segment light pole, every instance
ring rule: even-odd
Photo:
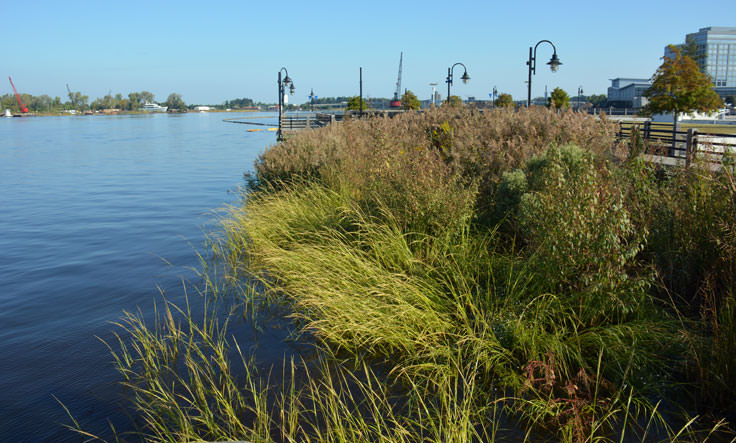
[[[448,105],[450,102],[450,88],[453,82],[453,74],[454,68],[458,65],[463,66],[464,72],[460,79],[464,82],[462,83],[467,83],[470,78],[467,73],[467,69],[464,64],[458,62],[448,68],[448,74],[446,80],[448,86],[447,101]]]
[[[281,141],[284,140],[282,129],[282,108],[284,104],[284,100],[285,88],[289,87],[290,93],[293,94],[295,90],[294,84],[289,76],[286,68],[282,67],[278,73],[278,101],[279,99],[278,107],[279,111],[278,118],[278,124],[277,141]],[[286,75],[282,81],[282,70]]]
[[[528,92],[527,107],[529,107],[531,102],[531,96],[532,74],[536,74],[536,50],[539,45],[544,42],[549,43],[553,48],[553,56],[547,64],[550,65],[551,72],[556,72],[560,64],[562,64],[556,54],[556,48],[552,42],[548,40],[540,40],[533,48],[529,47],[529,60],[527,61],[528,69]]]
[[[582,86],[579,86],[578,91],[578,111],[580,108],[581,104],[581,98],[583,93],[583,89]]]
[[[491,99],[492,99],[492,108],[495,108],[495,101],[497,98],[497,89],[495,85],[493,88]]]

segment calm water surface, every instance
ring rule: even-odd
[[[103,433],[108,417],[120,428],[127,422],[117,404],[120,391],[110,354],[100,338],[109,341],[115,328],[109,323],[118,320],[124,310],[151,313],[159,285],[173,302],[183,298],[181,280],[194,277],[187,267],[197,265],[195,251],[203,242],[202,228],[212,221],[211,210],[236,201],[235,188],[243,184],[243,173],[251,169],[256,156],[275,140],[274,132],[245,132],[248,126],[223,122],[223,118],[253,116],[217,113],[209,114],[24,118],[0,119],[0,441],[80,441],[79,437],[65,430],[61,425],[71,423],[54,396],[64,403],[86,428]],[[280,360],[278,349],[271,350],[274,360]]]

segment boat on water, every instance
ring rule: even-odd
[[[167,112],[168,107],[166,106],[161,106],[155,103],[145,103],[141,109],[139,110],[146,112]]]
[[[8,118],[13,117],[13,116],[10,110],[6,108],[4,113],[3,116]]]

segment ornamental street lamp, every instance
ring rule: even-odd
[[[529,107],[531,102],[531,96],[532,74],[536,74],[536,51],[539,44],[545,42],[550,44],[553,48],[553,55],[549,62],[547,62],[552,72],[556,72],[560,64],[562,64],[556,54],[556,48],[552,42],[548,40],[541,40],[536,44],[532,51],[532,47],[529,48],[529,60],[527,61],[528,69],[528,92],[527,107]]]
[[[281,141],[284,140],[282,129],[282,110],[284,103],[285,88],[289,88],[290,93],[293,94],[295,90],[293,82],[289,76],[286,68],[282,67],[278,73],[278,108],[279,112],[278,117],[278,124],[277,141]],[[282,81],[282,70],[286,75]]]
[[[447,101],[448,105],[450,102],[450,88],[453,82],[453,74],[454,68],[458,65],[462,66],[464,70],[463,74],[460,79],[466,84],[470,78],[467,73],[467,69],[464,64],[459,62],[451,66],[448,70],[448,74],[446,80],[448,86]]]

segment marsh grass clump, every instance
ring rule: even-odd
[[[122,325],[127,334],[116,357],[150,441],[245,440],[258,441],[458,441],[703,441],[716,435],[734,437],[725,418],[734,405],[736,339],[735,256],[736,185],[727,168],[714,174],[695,169],[665,175],[614,144],[612,123],[581,114],[540,109],[479,111],[460,107],[445,107],[425,113],[409,113],[390,119],[351,120],[316,131],[303,132],[267,150],[258,158],[253,185],[243,205],[226,209],[212,244],[212,262],[204,275],[219,272],[205,288],[225,288],[237,311],[276,304],[287,313],[299,337],[314,344],[312,356],[296,362],[285,362],[279,380],[263,376],[226,330],[233,316],[215,313],[195,323],[187,311],[168,310],[152,328],[130,315]]]
[[[256,183],[285,183],[302,176],[316,180],[332,188],[342,187],[351,192],[357,201],[371,208],[388,207],[408,230],[440,229],[449,223],[454,227],[473,210],[476,217],[488,217],[493,211],[493,197],[504,173],[524,165],[527,160],[542,153],[550,146],[576,144],[603,156],[614,156],[615,124],[573,112],[556,113],[543,108],[518,110],[498,109],[491,112],[480,112],[465,108],[441,108],[430,112],[402,114],[391,119],[354,120],[318,131],[307,131],[272,147],[261,155],[256,163]]]

